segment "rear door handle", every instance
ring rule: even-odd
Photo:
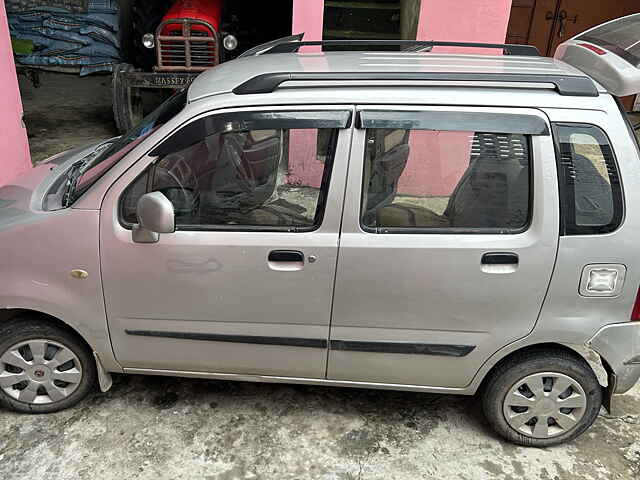
[[[272,250],[268,256],[268,265],[271,270],[278,271],[293,271],[302,270],[304,267],[304,255],[301,251],[291,250]]]
[[[482,256],[482,264],[487,265],[497,265],[514,264],[518,264],[519,259],[517,254],[508,252],[493,252],[491,253],[487,253]]]
[[[519,258],[516,253],[508,252],[491,252],[483,255],[481,261],[481,268],[483,272],[487,273],[502,274],[515,272],[517,270],[519,263]]]

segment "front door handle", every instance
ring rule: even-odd
[[[498,273],[502,274],[507,273],[512,273],[517,270],[519,263],[519,258],[516,253],[508,252],[492,252],[483,254],[481,261],[481,268],[484,273]]]
[[[303,252],[294,250],[272,250],[268,256],[268,265],[271,270],[278,271],[293,271],[302,270],[304,267],[304,256]]]

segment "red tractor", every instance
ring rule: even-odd
[[[155,33],[148,33],[142,36],[143,45],[147,48],[155,48],[157,61],[154,70],[160,72],[184,71],[191,72],[199,72],[218,64],[220,60],[219,50],[220,30],[222,11],[222,0],[179,0],[168,11],[156,29]],[[234,50],[237,46],[237,41],[233,35],[226,35],[222,42],[230,50]]]
[[[115,66],[113,74],[113,106],[115,122],[121,132],[126,131],[139,122],[152,106],[160,100],[152,91],[168,93],[188,85],[199,73],[224,61],[230,60],[246,49],[269,40],[290,34],[292,1],[258,2],[242,0],[121,0],[121,49],[126,62]],[[265,18],[273,19],[265,24]]]
[[[115,66],[113,74],[113,102],[114,118],[118,129],[122,132],[127,131],[140,121],[145,113],[142,90],[155,89],[164,89],[169,92],[187,85],[201,72],[220,63],[227,56],[221,50],[232,51],[239,45],[236,37],[221,30],[222,24],[223,0],[178,0],[171,5],[166,1],[153,2],[131,0],[128,12],[122,14],[128,23],[128,38],[123,39],[123,50],[130,63],[123,63]]]

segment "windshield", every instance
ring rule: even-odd
[[[589,42],[602,47],[616,54],[636,67],[640,67],[640,14],[635,14],[602,25],[586,32],[575,39]]]
[[[155,110],[141,121],[142,122],[125,134],[117,138],[110,144],[104,144],[97,149],[98,153],[88,156],[83,163],[77,178],[73,183],[69,197],[69,204],[76,200],[107,171],[136,146],[158,128],[177,115],[186,105],[187,95],[187,89],[183,89],[168,99]]]

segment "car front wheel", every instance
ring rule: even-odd
[[[21,319],[11,321],[0,327],[0,404],[12,410],[27,413],[48,413],[58,411],[74,405],[87,395],[95,383],[96,371],[90,349],[75,335],[64,329],[43,321]]]

